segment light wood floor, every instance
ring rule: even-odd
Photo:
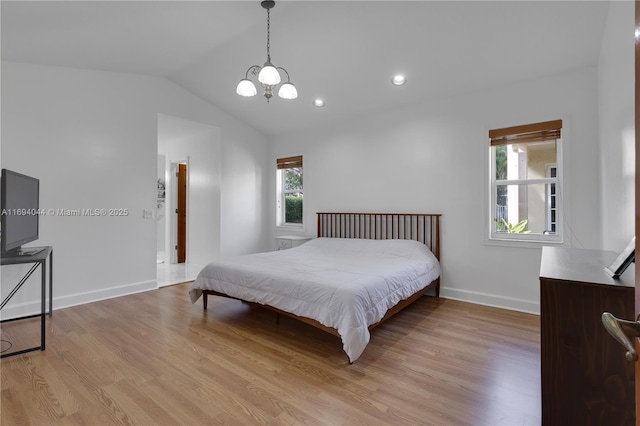
[[[197,425],[201,424],[424,425],[540,425],[540,328],[537,316],[426,296],[373,331],[371,341],[361,357],[350,366],[338,338],[285,317],[276,325],[274,313],[233,300],[210,297],[208,312],[204,312],[201,303],[189,303],[186,283],[143,293],[55,311],[47,321],[47,350],[1,360],[1,425]],[[3,323],[2,339],[23,337],[16,323]]]

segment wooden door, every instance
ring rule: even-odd
[[[635,378],[635,407],[636,425],[640,425],[640,361],[637,361],[640,348],[640,267],[635,267],[635,273],[634,306],[637,318],[617,319],[611,317],[606,321],[603,314],[603,321],[611,334],[627,349],[626,357],[631,360],[635,359],[635,375],[630,376]],[[640,228],[640,38],[636,35],[635,42],[635,157],[635,223],[636,245],[635,249],[636,259],[640,261],[640,239],[638,235]],[[635,0],[635,26],[636,32],[640,30],[640,0]],[[629,362],[622,358],[620,362]],[[635,354],[632,353],[635,348]]]
[[[187,164],[178,164],[178,203],[176,212],[177,216],[177,263],[184,263],[186,260],[186,216],[187,205],[186,201],[187,197]]]
[[[640,229],[640,129],[640,41],[637,36],[635,39],[635,150],[636,154],[635,171],[635,233],[637,237]],[[636,424],[640,424],[640,362],[636,362],[635,371],[635,400]],[[635,274],[635,310],[640,316],[640,267],[636,267]],[[635,26],[637,32],[640,28],[640,0],[635,0]],[[640,239],[636,237],[636,259],[639,259],[640,249]],[[640,342],[636,337],[635,342],[636,352],[640,353]]]

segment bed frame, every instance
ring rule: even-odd
[[[332,238],[394,239],[400,239],[415,240],[427,245],[439,261],[441,260],[440,245],[440,214],[390,213],[354,213],[332,212],[319,212],[317,216],[317,236]],[[440,288],[440,276],[423,289],[406,299],[402,300],[389,310],[379,322],[369,326],[370,331],[430,291],[435,290],[435,296],[439,298]],[[270,306],[250,302],[246,302],[251,304],[271,310],[275,312],[295,319],[340,337],[336,329],[324,325],[313,319],[292,314]],[[241,300],[222,293],[204,289],[202,297],[204,309],[207,309],[207,296],[212,295]]]

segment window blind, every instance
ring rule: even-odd
[[[489,130],[490,145],[495,146],[519,143],[538,142],[557,139],[561,138],[562,120],[549,121],[493,130]]]
[[[300,154],[300,156],[295,156],[283,158],[280,158],[276,160],[277,165],[277,169],[297,168],[303,166],[303,158]]]

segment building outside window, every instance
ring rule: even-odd
[[[562,120],[549,121],[489,131],[490,147],[490,211],[489,234],[491,240],[510,240],[548,242],[562,242],[561,151],[561,136]]]
[[[276,159],[277,171],[277,201],[276,205],[277,211],[277,226],[282,226],[303,227],[303,156],[294,156],[292,157],[282,158]]]

